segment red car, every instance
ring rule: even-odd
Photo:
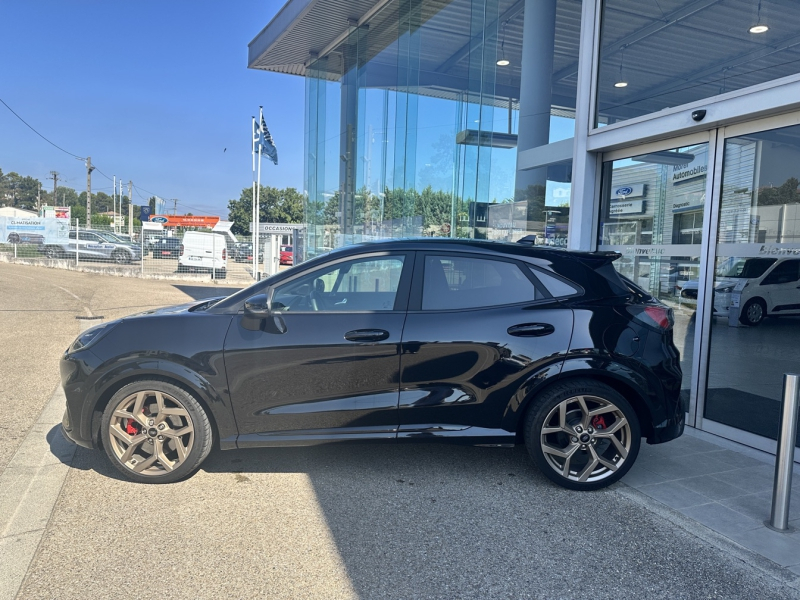
[[[293,250],[292,246],[286,245],[280,247],[280,265],[293,265]]]

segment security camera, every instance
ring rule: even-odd
[[[706,110],[705,109],[697,110],[692,112],[691,117],[694,121],[699,122],[703,120],[706,115],[707,110],[706,112]]]

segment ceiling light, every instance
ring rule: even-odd
[[[624,52],[628,45],[624,45],[620,48],[621,54],[618,79],[614,86],[614,87],[619,88],[624,88],[628,86],[628,84],[623,74]]]
[[[510,63],[510,61],[504,58],[500,58],[502,59],[497,60],[496,64],[499,66],[508,66]]]
[[[614,87],[619,88],[623,88],[628,86],[628,83],[624,81],[619,81],[614,84]]]
[[[770,28],[766,25],[755,25],[749,29],[749,32],[754,34],[758,34],[767,32]]]

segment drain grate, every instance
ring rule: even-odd
[[[75,318],[78,320],[100,320],[104,319],[104,316],[76,316]]]

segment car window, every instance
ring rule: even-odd
[[[766,276],[760,285],[769,285],[796,282],[800,277],[800,260],[787,260],[776,265],[772,271]]]
[[[78,235],[79,235],[79,239],[83,241],[89,241],[94,242],[98,241],[98,239],[96,235],[92,233],[86,232],[79,232]]]
[[[531,268],[531,270],[537,278],[545,287],[552,296],[554,298],[559,298],[572,296],[580,292],[578,289],[562,280],[543,271]]]
[[[753,258],[745,260],[741,272],[733,277],[753,279],[761,277],[766,271],[766,270],[776,262],[776,258]]]
[[[404,262],[404,255],[359,259],[339,263],[327,268],[319,269],[276,288],[272,298],[272,309],[284,312],[341,312],[393,310]]]
[[[533,284],[515,264],[497,260],[466,257],[438,256],[426,256],[422,295],[422,310],[445,310],[494,306],[542,299]]]

